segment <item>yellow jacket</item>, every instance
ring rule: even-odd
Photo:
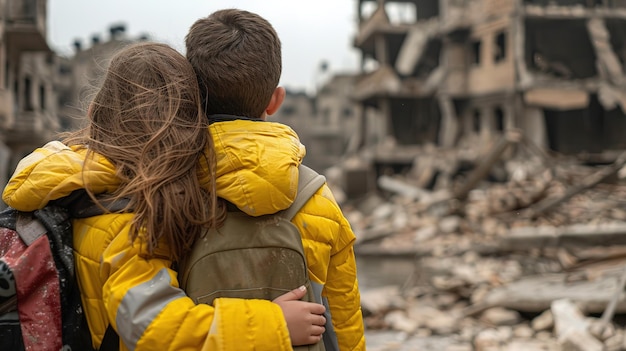
[[[177,273],[171,269],[172,263],[166,259],[143,259],[140,245],[130,243],[128,236],[132,214],[108,214],[74,221],[74,245],[77,273],[85,310],[95,346],[100,344],[108,323],[112,324],[120,336],[122,350],[291,350],[288,331],[280,307],[270,301],[221,298],[216,300],[213,306],[195,305],[178,286]],[[296,134],[287,126],[270,122],[234,121],[212,124],[210,130],[215,141],[218,158],[217,180],[218,196],[227,199],[249,214],[258,215],[273,213],[288,207],[294,199],[297,182],[297,168],[305,154]],[[355,237],[327,186],[323,186],[292,220],[302,232],[303,244],[312,280],[325,286],[323,294],[328,300],[335,330],[341,350],[365,350],[365,344],[354,256],[352,247]],[[2,198],[8,205],[23,211],[31,211],[45,206],[49,201],[63,197],[78,189],[89,188],[97,193],[110,192],[118,186],[113,166],[103,156],[85,160],[85,152],[52,141],[23,159],[5,189]],[[166,245],[160,245],[160,250],[167,250]]]

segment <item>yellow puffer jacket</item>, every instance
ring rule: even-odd
[[[177,274],[170,267],[173,262],[163,259],[143,259],[140,245],[130,243],[128,237],[132,214],[107,214],[90,218],[74,220],[74,245],[78,278],[86,314],[95,346],[99,346],[107,326],[110,322],[120,336],[120,350],[291,350],[288,331],[280,307],[269,301],[220,298],[215,301],[215,307],[194,304],[178,287]],[[304,149],[291,129],[283,125],[267,122],[235,121],[212,124],[210,129],[215,141],[218,158],[218,195],[230,201],[246,212],[259,215],[276,212],[289,206],[293,200],[297,182],[297,167],[304,156]],[[302,209],[293,220],[300,229],[312,279],[325,287],[324,294],[328,299],[335,329],[341,350],[365,350],[355,262],[352,247],[355,237],[328,189],[325,185]],[[3,200],[9,205],[20,210],[29,211],[43,207],[50,201],[65,196],[78,189],[89,188],[97,193],[110,192],[118,186],[113,167],[104,157],[85,159],[85,151],[66,147],[58,142],[51,142],[22,160],[3,193]],[[159,250],[168,250],[164,244]]]

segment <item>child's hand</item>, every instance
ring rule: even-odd
[[[324,305],[298,300],[306,294],[306,289],[303,285],[302,287],[295,289],[280,296],[272,301],[281,307],[287,324],[292,344],[294,346],[314,344],[320,341],[325,330],[324,326],[327,320],[323,315],[325,309]]]

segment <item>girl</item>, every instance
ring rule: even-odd
[[[60,142],[50,142],[21,161],[3,193],[3,200],[10,206],[23,211],[30,211],[44,207],[49,201],[65,197],[77,190],[85,189],[91,196],[106,193],[111,200],[126,198],[131,212],[105,214],[73,221],[76,268],[83,303],[94,347],[99,349],[109,324],[118,333],[120,350],[287,350],[291,348],[290,333],[321,334],[322,328],[311,323],[311,317],[323,313],[323,306],[297,301],[304,293],[296,289],[273,302],[226,299],[214,306],[194,304],[179,287],[173,263],[185,255],[193,242],[207,227],[219,225],[225,213],[215,197],[215,155],[206,120],[202,112],[196,77],[190,65],[182,55],[167,45],[152,43],[143,43],[127,47],[113,57],[102,84],[89,107],[87,127]],[[243,321],[237,325],[223,325],[224,314]]]

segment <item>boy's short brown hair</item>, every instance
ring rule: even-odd
[[[225,9],[213,13],[207,17],[197,20],[191,27],[185,39],[187,58],[191,63],[197,75],[207,114],[227,114],[251,117],[261,117],[265,110],[275,89],[278,85],[282,69],[281,44],[277,34],[271,24],[259,15],[247,11],[235,9]]]

